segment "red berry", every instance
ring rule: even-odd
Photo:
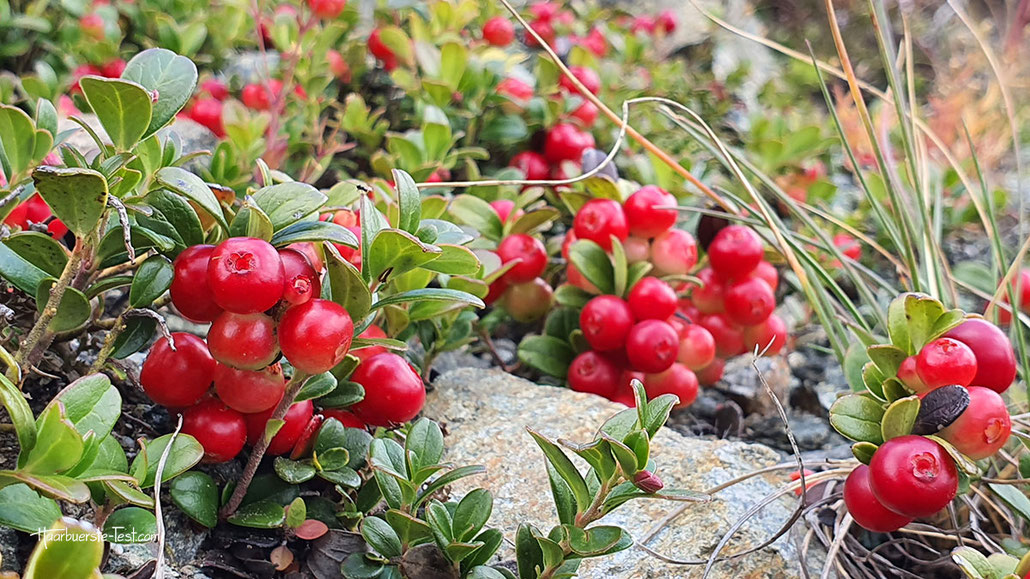
[[[242,414],[230,408],[217,399],[210,399],[201,402],[183,412],[182,433],[193,436],[203,447],[205,462],[217,463],[229,461],[241,451],[247,439],[247,428]]]
[[[491,45],[503,47],[508,45],[513,41],[515,36],[514,25],[506,18],[501,16],[497,16],[489,19],[484,23],[482,31],[484,39]]]
[[[318,274],[306,256],[299,251],[287,248],[279,251],[284,270],[284,279],[283,300],[293,306],[305,303],[311,299],[319,297],[321,293],[321,282]]]
[[[542,19],[538,19],[529,23],[531,29],[539,35],[546,44],[551,45],[555,42],[556,33],[550,22]],[[532,47],[540,46],[535,37],[527,33],[525,39],[527,46]]]
[[[762,279],[751,277],[734,283],[727,287],[724,299],[726,314],[729,319],[736,324],[744,326],[755,325],[765,321],[775,309],[775,296],[773,291]]]
[[[389,351],[384,346],[371,346],[355,350],[351,350],[349,353],[356,356],[361,362],[377,354]],[[388,337],[384,331],[378,326],[373,324],[369,326],[362,332],[358,336],[358,338],[371,339],[384,339]]]
[[[507,199],[499,199],[490,202],[490,204],[502,223],[507,223],[515,207],[515,202]],[[521,210],[515,215],[521,215]]]
[[[318,374],[330,370],[343,360],[351,345],[354,329],[352,321],[346,310],[340,305],[328,300],[316,299],[289,309],[282,317],[279,324],[279,340],[284,356],[295,368],[309,374]]]
[[[207,93],[212,97],[220,101],[226,100],[229,96],[229,90],[225,83],[217,79],[208,79],[200,84],[200,90]]]
[[[553,290],[547,282],[539,277],[531,281],[512,285],[504,294],[504,310],[515,320],[522,323],[529,323],[540,319],[550,310],[553,298]]]
[[[967,345],[973,352],[977,362],[977,372],[971,383],[973,385],[986,387],[1000,393],[1008,389],[1016,378],[1016,363],[1014,351],[1008,337],[995,325],[983,319],[973,318],[965,321],[957,327],[949,331],[945,336],[959,341]]]
[[[352,79],[349,65],[340,52],[335,50],[329,50],[326,54],[328,66],[334,77],[346,84],[350,83]]]
[[[630,236],[622,242],[627,261],[630,264],[647,261],[650,259],[651,251],[651,243],[645,239]]]
[[[674,394],[680,399],[675,408],[685,408],[694,402],[698,394],[699,384],[697,376],[692,371],[682,364],[674,363],[671,367],[660,373],[646,375],[644,382],[647,395],[649,399],[665,394]]]
[[[876,498],[871,487],[871,468],[861,463],[847,478],[844,485],[843,498],[848,511],[857,524],[869,531],[887,533],[895,531],[905,526],[911,522],[911,518],[899,514],[887,508]]]
[[[715,341],[710,332],[698,324],[686,324],[680,332],[679,330],[680,342],[677,361],[693,371],[699,371],[709,366],[715,358],[716,348]]]
[[[632,33],[643,32],[649,35],[654,34],[657,24],[655,18],[646,15],[636,17],[633,21],[631,29]]]
[[[520,170],[527,180],[546,180],[549,175],[549,165],[547,159],[542,155],[538,153],[530,151],[524,151],[514,156],[509,165]]]
[[[670,34],[676,30],[677,24],[677,20],[675,12],[672,10],[663,10],[658,16],[655,22],[656,28],[667,34]]]
[[[570,123],[558,123],[547,134],[544,146],[544,155],[551,164],[558,164],[564,161],[572,161],[576,163],[580,163],[584,151],[594,147],[595,143],[593,136],[589,133],[582,131]]]
[[[542,275],[547,266],[548,258],[546,250],[542,242],[535,238],[525,234],[513,234],[502,240],[496,252],[504,264],[520,260],[503,275],[512,283],[521,283],[528,282]]]
[[[281,365],[274,364],[258,371],[240,370],[218,363],[214,375],[214,385],[219,398],[231,408],[243,413],[252,413],[265,411],[275,406],[285,393],[285,380]]]
[[[323,409],[321,413],[325,421],[332,419],[339,421],[344,427],[364,429],[365,425],[364,422],[352,413],[346,410],[340,409]]]
[[[751,272],[750,276],[761,279],[766,282],[773,291],[777,289],[779,281],[779,277],[776,268],[771,264],[763,260],[759,262],[755,269]]]
[[[595,94],[599,92],[601,86],[601,82],[597,72],[590,68],[579,66],[571,66],[570,71],[584,86],[588,92]],[[560,79],[559,83],[560,87],[572,94],[581,94],[574,84],[572,80],[563,75]]]
[[[725,366],[725,359],[721,358],[715,358],[711,364],[702,369],[695,372],[700,384],[706,386],[714,385],[722,379]]]
[[[503,296],[510,286],[509,282],[505,276],[502,275],[489,284],[487,296],[483,299],[486,305],[491,305],[497,302],[497,300],[503,297]]]
[[[496,88],[496,92],[500,95],[505,96],[512,100],[519,101],[529,101],[533,96],[534,92],[531,86],[515,78],[506,78],[499,83]]]
[[[283,264],[276,249],[266,241],[255,238],[237,237],[225,240],[212,250],[208,267],[208,283],[215,302],[227,311],[242,314],[262,312],[272,308],[282,298],[285,278]]]
[[[594,351],[589,351],[581,354],[575,358],[569,367],[567,379],[571,389],[578,392],[587,392],[609,398],[613,397],[619,389],[620,381],[620,371],[616,364],[605,354]]]
[[[772,314],[764,321],[758,324],[744,328],[743,335],[746,351],[765,351],[765,355],[777,355],[786,344],[787,334],[786,324],[779,316]]]
[[[908,435],[889,439],[877,449],[870,464],[871,484],[874,495],[887,508],[902,515],[913,518],[928,517],[940,511],[956,496],[958,484],[958,476],[955,462],[940,444],[922,436]]]
[[[368,47],[371,54],[378,59],[387,62],[395,60],[397,55],[381,40],[381,32],[378,28],[373,30],[368,39]]]
[[[725,311],[725,303],[724,299],[725,287],[723,280],[712,268],[706,267],[698,272],[696,277],[702,282],[702,286],[695,286],[691,292],[691,300],[699,312],[707,314],[712,313],[720,313]]]
[[[178,312],[187,319],[196,323],[205,323],[213,321],[223,310],[215,302],[208,283],[208,264],[214,245],[197,245],[188,248],[179,254],[174,262],[174,274],[170,289],[171,301]]]
[[[220,362],[238,369],[258,370],[272,363],[279,354],[279,345],[276,338],[276,329],[274,320],[268,315],[258,313],[250,314],[238,314],[224,311],[213,323],[208,334],[208,346],[213,357]]]
[[[176,349],[172,350],[167,340],[161,339],[154,343],[142,367],[139,380],[145,392],[155,403],[172,408],[184,408],[197,402],[210,388],[214,375],[216,364],[203,340],[191,334],[177,332],[172,334]]]
[[[626,217],[620,204],[614,200],[597,198],[590,200],[579,209],[574,218],[573,226],[576,238],[590,240],[598,244],[607,251],[611,251],[613,236],[621,241],[626,239],[628,235],[628,228]]]
[[[761,240],[752,230],[747,227],[739,225],[731,225],[720,230],[708,247],[708,254],[711,266],[714,270],[726,278],[736,278],[745,276],[757,267],[763,256],[763,249]]]
[[[660,207],[675,207],[677,203],[675,196],[656,186],[648,185],[633,193],[625,202],[623,207],[625,212],[631,235],[646,238],[654,238],[669,230],[675,225],[677,218],[677,211],[673,209],[660,209]]]
[[[725,314],[710,314],[701,316],[698,323],[711,333],[715,341],[717,356],[727,358],[741,354],[746,351],[742,330],[733,324]]]
[[[188,113],[189,118],[208,129],[219,138],[226,136],[222,116],[223,105],[219,100],[212,98],[200,98],[194,102]]]
[[[80,28],[85,36],[94,40],[102,40],[105,35],[105,23],[103,17],[96,13],[88,13],[79,18],[79,24]]]
[[[916,370],[919,377],[929,390],[942,386],[956,384],[963,386],[967,386],[971,384],[978,371],[978,366],[976,358],[972,350],[966,344],[951,338],[940,338],[924,346],[916,357]]]
[[[333,19],[338,17],[342,12],[346,5],[346,0],[307,0],[308,5],[314,15],[322,19]]]
[[[657,373],[668,369],[676,360],[679,350],[679,338],[674,328],[665,321],[655,320],[646,320],[637,323],[631,329],[626,339],[626,353],[632,366],[639,371],[647,373]]]
[[[916,393],[920,393],[927,390],[926,384],[919,378],[916,367],[916,356],[908,356],[900,365],[897,374],[897,378],[909,389]]]
[[[315,414],[309,420],[289,455],[290,460],[298,460],[311,454],[315,442],[315,438],[318,433],[325,418],[320,414]]]
[[[557,3],[549,2],[539,2],[529,7],[529,12],[538,20],[549,21],[555,17],[560,9],[560,7]]]
[[[838,233],[833,238],[833,243],[841,252],[844,256],[852,260],[858,260],[861,255],[861,247],[853,237],[845,233]]]
[[[120,58],[116,58],[104,64],[101,68],[101,75],[107,78],[111,78],[115,79],[120,77],[127,65],[126,61]]]
[[[992,456],[1006,444],[1011,432],[1011,418],[1003,398],[995,391],[987,387],[972,386],[967,389],[970,397],[970,404],[956,420],[939,432],[939,436],[953,445],[963,454],[974,460],[980,460]]]
[[[570,116],[578,120],[583,127],[588,129],[594,125],[599,113],[599,109],[592,103],[588,101],[583,101],[579,106],[570,113]]]
[[[655,319],[664,320],[675,314],[678,302],[675,291],[666,282],[654,277],[646,277],[635,283],[628,296],[628,304],[636,320]]]
[[[603,295],[591,299],[584,307],[580,314],[580,328],[585,338],[593,349],[603,351],[622,349],[625,343],[634,322],[633,314],[628,303],[616,296],[608,295]]]
[[[313,404],[311,399],[292,404],[283,418],[284,423],[269,443],[266,454],[273,456],[283,455],[291,451],[305,431],[313,415]],[[250,445],[256,445],[264,436],[266,424],[274,412],[275,407],[266,411],[258,413],[243,415],[246,423],[247,441]]]
[[[366,424],[386,427],[405,423],[416,417],[423,407],[425,400],[425,390],[420,376],[404,358],[392,353],[383,353],[372,357],[358,365],[349,379],[362,385],[365,391],[365,398],[350,408]]]
[[[241,100],[245,106],[253,110],[262,111],[266,111],[271,108],[272,94],[268,87],[261,84],[253,83],[243,87],[241,94]]]
[[[587,37],[580,39],[580,43],[584,46],[596,56],[598,57],[602,57],[606,56],[608,46],[603,32],[601,32],[598,28],[594,28],[588,33]]]
[[[678,229],[670,229],[653,240],[651,246],[651,259],[656,269],[663,274],[672,275],[685,275],[696,265],[698,258],[697,247],[694,237],[688,232]]]

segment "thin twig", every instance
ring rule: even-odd
[[[157,544],[158,549],[156,567],[154,579],[164,579],[164,559],[165,527],[162,514],[162,505],[160,497],[160,492],[162,479],[164,468],[171,451],[176,438],[181,430],[183,422],[183,417],[181,413],[178,418],[177,425],[166,446],[159,461],[155,474],[155,481],[154,492]]]

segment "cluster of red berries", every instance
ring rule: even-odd
[[[352,343],[354,328],[347,310],[332,301],[320,299],[321,276],[304,252],[290,247],[278,250],[262,239],[239,237],[225,240],[217,246],[201,245],[188,248],[176,258],[170,291],[173,304],[182,316],[197,323],[211,322],[206,341],[191,334],[175,333],[171,341],[159,340],[152,348],[139,375],[144,391],[155,402],[183,414],[183,432],[193,436],[203,445],[207,461],[222,462],[237,456],[247,442],[254,444],[262,437],[265,424],[285,395],[286,385],[280,353],[296,371],[311,375],[327,372],[343,361]],[[353,416],[336,411],[315,415],[311,400],[294,403],[285,414],[285,424],[272,439],[268,452],[274,455],[284,454],[303,455],[325,415],[336,418],[350,426],[369,424],[386,426],[412,419],[421,409],[425,394],[420,377],[404,359],[378,346],[354,351],[361,361],[351,378],[366,388],[366,399],[352,407]],[[385,337],[380,329],[368,329],[361,336]]]
[[[552,303],[553,291],[550,285],[541,278],[548,264],[548,255],[544,245],[538,238],[525,234],[512,234],[504,238],[498,245],[496,252],[503,265],[510,265],[509,269],[491,283],[486,300],[489,305],[501,300],[502,306],[514,320],[522,322],[531,322],[540,318],[548,312]],[[496,200],[490,203],[502,223],[518,218],[521,210],[513,215],[514,202],[507,200]]]
[[[974,318],[965,321],[942,337],[931,342],[901,364],[897,376],[902,383],[921,398],[941,387],[965,387],[970,403],[956,419],[936,434],[972,460],[981,460],[993,455],[1005,445],[1011,432],[1011,418],[1001,394],[1013,383],[1016,375],[1015,355],[1010,342],[1001,330],[984,319]],[[955,461],[940,444],[923,436],[909,435],[888,440],[876,450],[869,466],[861,465],[847,479],[844,490],[845,503],[856,522],[870,531],[889,532],[901,528],[916,518],[932,516],[950,503],[957,493],[958,477]]]

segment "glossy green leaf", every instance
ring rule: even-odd
[[[0,374],[0,398],[15,429],[19,444],[21,453],[28,453],[36,445],[36,425],[32,411],[22,392],[9,380],[2,374]]]
[[[485,304],[478,298],[465,292],[441,288],[424,288],[391,295],[381,299],[372,305],[372,310],[377,310],[389,305],[397,305],[422,301],[435,301],[464,303],[479,308],[484,308]]]
[[[23,579],[97,579],[104,551],[104,542],[99,531],[89,524],[68,518],[61,518],[44,533],[47,540],[39,542],[29,558],[22,575]]]
[[[292,484],[299,484],[311,479],[316,475],[316,468],[306,462],[295,461],[282,457],[276,457],[274,464],[275,473],[286,482]]]
[[[568,368],[576,355],[570,346],[567,340],[548,336],[538,336],[533,335],[523,338],[518,347],[518,357],[520,361],[548,375],[558,377],[565,377],[568,372]]]
[[[536,579],[544,568],[543,552],[535,537],[540,533],[531,524],[521,523],[517,529],[515,543],[517,568],[520,579]]]
[[[217,512],[219,500],[218,487],[210,475],[197,471],[189,471],[173,479],[169,486],[169,492],[172,500],[180,510],[196,522],[211,529],[218,523]]]
[[[82,292],[69,286],[65,291],[58,306],[57,311],[49,326],[49,331],[60,332],[72,330],[80,327],[88,321],[92,312],[90,302]],[[49,278],[42,281],[36,290],[35,296],[37,311],[42,312],[46,306],[50,297],[50,291],[57,280]]]
[[[50,498],[44,497],[25,484],[13,484],[0,489],[0,525],[13,528],[28,533],[38,533],[50,527],[63,515],[57,502]]]
[[[106,375],[97,373],[85,376],[76,380],[64,388],[52,399],[47,408],[59,403],[63,404],[64,414],[81,436],[90,431],[94,432],[98,440],[107,437],[112,430],[120,415],[122,399],[118,390]]]
[[[145,260],[136,271],[129,293],[129,303],[131,307],[137,308],[149,306],[170,288],[174,275],[174,269],[172,263],[165,257],[161,255],[153,255]]]
[[[354,248],[358,248],[358,238],[348,229],[332,222],[316,221],[299,221],[283,228],[271,236],[271,244],[277,247],[283,247],[293,243],[326,241]]]
[[[325,194],[305,183],[297,182],[287,182],[264,187],[253,194],[254,201],[268,216],[276,232],[314,213],[325,204],[328,198]]]
[[[131,317],[124,320],[125,328],[116,338],[112,349],[111,358],[116,359],[123,359],[143,349],[150,341],[156,331],[157,323],[152,317]]]
[[[583,510],[591,503],[591,498],[582,475],[571,461],[559,447],[542,435],[527,427],[528,431],[542,451],[549,462],[568,485],[576,501],[578,513]]]
[[[881,423],[884,413],[883,405],[866,396],[854,394],[850,394],[837,399],[830,409],[830,423],[842,435],[854,441],[880,444],[884,441],[881,429]]]
[[[204,454],[203,447],[193,436],[179,433],[176,437],[168,454],[162,474],[162,482],[167,481],[190,469],[202,459]],[[132,463],[130,472],[135,473],[140,460],[146,467],[144,475],[139,477],[141,482],[140,487],[145,489],[155,485],[157,467],[172,435],[168,434],[146,442]]]
[[[11,235],[3,240],[3,244],[23,259],[45,272],[52,277],[59,277],[63,271],[68,260],[68,252],[62,244],[47,234],[33,231],[22,231]]]
[[[35,169],[32,175],[37,191],[50,207],[55,215],[75,234],[80,237],[86,236],[97,227],[106,208],[108,193],[108,184],[102,174],[91,169],[73,168],[62,168],[47,166],[42,166]]]
[[[604,294],[610,294],[614,292],[615,276],[615,271],[610,258],[601,246],[589,240],[577,240],[570,248],[569,258],[572,264],[582,273],[584,277]]]
[[[503,234],[503,226],[496,212],[486,201],[472,195],[457,195],[452,201],[449,207],[449,212],[458,222],[473,228],[486,238],[499,242]]]
[[[186,198],[180,195],[164,189],[158,189],[146,195],[145,199],[146,203],[161,213],[161,217],[173,228],[186,247],[204,243],[204,228],[196,211]]]
[[[421,197],[413,179],[407,172],[397,169],[393,169],[392,173],[398,194],[399,214],[398,229],[414,234],[419,227],[421,219]]]
[[[108,542],[121,544],[148,543],[156,540],[157,534],[157,524],[155,516],[151,511],[138,507],[125,507],[115,510],[107,519],[104,524],[104,537]]]
[[[127,80],[103,78],[96,76],[88,75],[80,79],[79,84],[85,97],[114,145],[120,151],[129,151],[147,134],[152,118],[151,94],[141,85]]]
[[[363,268],[369,268],[371,279],[386,283],[393,278],[423,265],[441,256],[442,250],[435,246],[424,244],[413,235],[404,231],[393,229],[385,229],[378,232],[373,241],[368,254],[370,259],[363,263]]]
[[[170,122],[186,104],[196,88],[198,76],[196,67],[190,59],[176,54],[172,51],[161,48],[152,48],[140,52],[128,62],[121,78],[135,82],[150,91],[157,91],[157,101],[153,104],[150,122],[143,136],[151,135]]]
[[[307,509],[305,501],[302,497],[296,497],[286,508],[286,514],[285,525],[291,529],[295,529],[304,523],[307,517]]]
[[[81,458],[84,446],[82,438],[66,415],[62,404],[59,402],[44,409],[36,423],[37,436],[35,445],[27,453],[23,453],[18,462],[19,469],[27,473],[42,475],[59,474],[73,467]]]
[[[35,138],[36,130],[32,120],[24,111],[14,106],[0,105],[0,162],[0,166],[6,176],[11,177],[19,176],[32,165],[35,149]]]
[[[876,444],[865,442],[856,442],[851,449],[853,454],[857,460],[867,465],[871,462],[873,455],[878,447]]]
[[[228,225],[225,220],[219,201],[208,185],[193,173],[179,167],[163,167],[155,173],[154,178],[158,183],[196,203],[226,231],[228,231]]]
[[[335,248],[326,245],[325,260],[327,272],[323,283],[328,286],[329,299],[345,308],[353,320],[363,320],[370,310],[372,305],[372,295],[360,272],[350,263],[341,257]]]
[[[360,528],[361,535],[372,548],[381,555],[388,558],[399,557],[402,553],[402,546],[399,538],[396,533],[387,522],[382,519],[373,516],[364,518],[361,523]]]
[[[625,549],[631,546],[633,542],[631,537],[623,529],[613,526],[597,525],[585,530],[572,525],[566,525],[565,528],[568,534],[570,549],[576,554],[585,558],[606,555]]]
[[[0,242],[0,275],[12,285],[23,292],[34,296],[37,288],[44,280],[54,277],[14,252],[6,243]]]
[[[284,507],[271,501],[266,500],[252,503],[240,507],[235,514],[227,519],[229,523],[240,526],[263,529],[269,529],[281,527],[285,523],[286,515]]]
[[[273,237],[274,228],[270,219],[265,212],[248,197],[230,223],[229,232],[229,237],[250,237],[270,241]]]

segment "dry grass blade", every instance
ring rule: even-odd
[[[163,579],[165,575],[164,557],[165,537],[165,529],[162,512],[162,505],[160,497],[161,484],[165,465],[173,447],[175,440],[182,428],[183,418],[180,414],[175,428],[159,460],[155,473],[154,495],[157,542],[157,561],[154,579]]]

